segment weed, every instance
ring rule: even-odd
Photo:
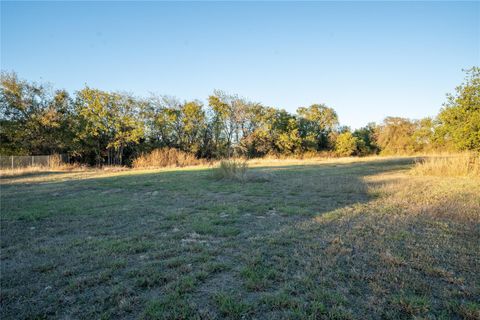
[[[429,310],[430,306],[428,299],[425,297],[414,295],[401,295],[393,297],[393,305],[400,309],[403,313],[414,316],[419,315],[425,313]]]
[[[249,290],[254,291],[260,291],[264,290],[270,286],[273,281],[277,279],[278,273],[273,267],[269,266],[259,257],[255,257],[250,261],[247,264],[241,271],[240,273],[244,280],[245,287]]]
[[[246,161],[242,161],[233,159],[234,160],[222,160],[217,168],[214,169],[214,177],[217,179],[236,180],[234,181],[247,182],[247,172],[248,166]]]
[[[476,153],[464,153],[460,154],[443,156],[433,156],[427,157],[416,162],[416,164],[412,171],[412,173],[416,175],[433,176],[476,176],[480,177],[480,154]]]
[[[144,312],[143,318],[149,320],[172,319],[179,320],[196,319],[200,319],[199,315],[195,311],[195,306],[184,297],[175,293],[167,296],[162,299],[158,300],[153,300],[149,302]]]
[[[250,312],[251,307],[250,305],[242,301],[240,297],[229,293],[219,293],[214,296],[214,300],[221,315],[224,317],[231,319],[241,319]]]
[[[172,167],[181,167],[198,165],[207,163],[205,160],[198,159],[193,155],[174,148],[163,148],[161,149],[156,149],[151,152],[147,154],[144,154],[134,159],[133,164],[133,168],[149,168]]]

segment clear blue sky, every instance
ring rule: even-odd
[[[356,128],[370,121],[378,122],[389,115],[417,118],[436,115],[447,94],[464,79],[461,69],[480,64],[480,2],[461,3],[455,2],[347,2],[343,3],[321,2],[229,2],[225,3],[211,2],[9,2],[1,1],[1,69],[16,72],[22,78],[37,81],[49,81],[56,87],[74,92],[87,84],[101,89],[126,91],[145,97],[150,92],[173,95],[183,99],[206,99],[213,89],[222,89],[268,105],[283,108],[293,112],[300,106],[307,106],[313,103],[326,103],[338,112],[341,123]]]

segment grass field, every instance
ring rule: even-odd
[[[211,168],[108,172],[97,171],[32,173],[18,176],[4,176],[1,180],[1,318],[116,319],[121,318],[168,319],[371,319],[480,319],[480,179],[473,177],[417,176],[410,173],[412,158],[377,158],[364,160],[334,161],[282,161],[253,163],[252,174],[261,174],[265,179],[243,182],[214,179]]]

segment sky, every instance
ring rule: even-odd
[[[436,115],[445,101],[445,95],[462,82],[464,77],[462,69],[480,65],[480,2],[11,2],[1,1],[1,70],[15,71],[21,79],[50,82],[55,88],[65,89],[73,93],[86,85],[109,91],[124,91],[145,97],[152,93],[175,96],[183,100],[198,99],[205,102],[215,88],[234,93],[256,102],[294,112],[299,107],[323,102],[336,110],[342,125],[358,128],[370,122],[380,122],[387,116],[400,116],[415,119]]]

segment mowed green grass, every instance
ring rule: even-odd
[[[480,315],[480,182],[477,178],[412,176],[409,172],[413,161],[408,158],[330,163],[277,163],[250,169],[269,178],[252,182],[214,180],[211,169],[155,171],[52,173],[1,179],[1,270],[0,315],[2,319],[119,319],[367,319],[478,319]]]

